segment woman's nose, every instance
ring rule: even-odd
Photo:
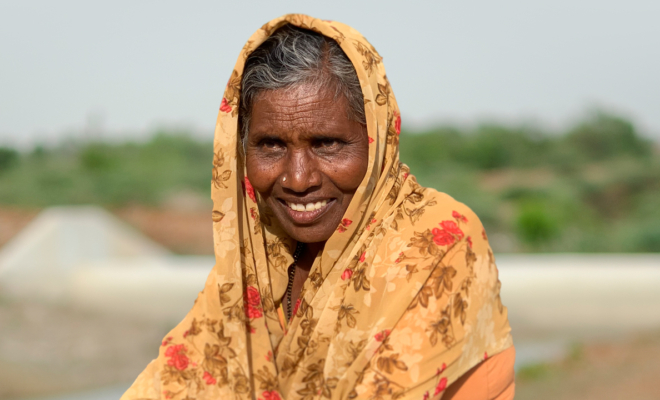
[[[280,181],[282,185],[285,189],[289,189],[295,192],[303,193],[315,187],[320,186],[321,182],[321,175],[316,166],[311,156],[305,149],[291,151],[286,161],[287,163],[284,175]]]

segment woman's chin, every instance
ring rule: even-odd
[[[287,224],[282,224],[285,231],[290,237],[299,242],[306,243],[317,243],[326,242],[332,235],[335,231],[338,224],[331,225],[328,223],[319,223],[307,226],[298,226]]]
[[[298,242],[307,244],[314,243],[325,243],[329,239],[332,234],[328,235],[323,232],[313,232],[298,231],[294,232],[287,232],[291,238]]]

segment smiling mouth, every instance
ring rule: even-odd
[[[293,221],[299,224],[308,224],[315,221],[318,218],[334,203],[334,199],[327,199],[315,202],[301,203],[303,202],[297,203],[285,201],[280,199],[280,202],[285,210],[286,210]]]
[[[285,202],[286,205],[291,209],[295,211],[304,212],[310,212],[318,210],[322,208],[328,204],[328,200],[322,200],[322,201],[306,203],[299,203]]]

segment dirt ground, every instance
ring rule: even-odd
[[[15,303],[0,299],[0,399],[9,399],[74,391],[102,387],[114,384],[131,382],[150,360],[156,357],[160,342],[170,327],[117,317],[104,316],[60,306],[47,305],[36,303]]]
[[[660,332],[638,336],[634,338],[622,339],[607,343],[596,343],[575,347],[567,359],[555,364],[541,364],[520,368],[517,378],[516,400],[608,400],[612,399],[651,400],[660,400]]]
[[[37,214],[39,210],[0,207],[0,248],[25,227]]]
[[[156,209],[139,206],[133,206],[111,211],[116,215],[136,228],[147,236],[178,254],[205,255],[213,255],[211,208],[200,210],[190,210]]]

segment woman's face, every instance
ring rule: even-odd
[[[368,137],[366,127],[347,118],[348,102],[342,95],[335,99],[334,90],[328,90],[313,84],[304,84],[294,88],[263,92],[254,100],[246,147],[247,176],[252,185],[261,195],[289,236],[298,241],[306,243],[325,242],[337,228],[355,192],[365,175],[368,167]]]

